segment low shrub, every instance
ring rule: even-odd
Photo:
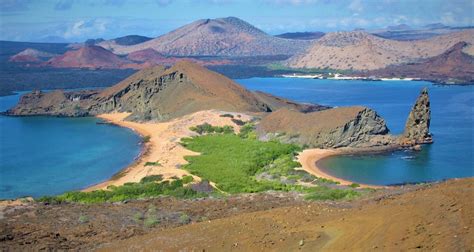
[[[143,213],[139,212],[135,213],[133,216],[133,220],[138,223],[142,221],[143,219],[144,221],[144,217]]]
[[[150,141],[151,137],[152,136],[143,136],[142,141],[144,143],[148,143]]]
[[[351,183],[353,184],[349,185],[349,187],[354,188],[360,187],[360,184],[356,183]]]
[[[186,214],[182,214],[179,218],[179,222],[182,224],[187,224],[191,222],[191,218]]]
[[[147,217],[146,217],[144,221],[144,226],[148,228],[151,228],[157,225],[158,223],[159,225],[159,221],[156,215],[151,215]]]
[[[256,135],[254,131],[254,127],[256,127],[251,123],[247,123],[240,128],[239,137],[244,138],[252,138],[251,136],[255,135],[255,138],[253,139],[256,139]]]
[[[245,125],[246,123],[243,121],[239,119],[232,119],[230,120],[236,124],[236,125],[241,126]]]
[[[141,179],[140,183],[145,183],[152,182],[161,181],[163,180],[163,176],[161,175],[149,175],[151,176],[147,176]]]
[[[193,181],[194,180],[193,176],[187,175],[188,176],[183,176],[181,179],[183,183],[183,184],[187,184]]]
[[[92,203],[117,202],[132,199],[150,198],[165,195],[181,198],[193,198],[206,196],[208,194],[194,191],[192,188],[184,187],[182,180],[179,179],[171,181],[162,181],[158,183],[156,182],[161,180],[161,175],[155,175],[143,178],[141,182],[137,183],[126,183],[122,186],[110,187],[110,190],[99,190],[88,192],[77,191],[69,192],[56,196],[49,196],[38,198],[37,201],[51,203],[74,202],[84,203],[88,204]]]
[[[205,123],[203,124],[191,127],[190,130],[196,132],[201,135],[206,133],[208,134],[213,133],[217,133],[230,134],[234,132],[233,127],[231,126],[221,126],[223,127],[217,126],[213,126],[207,123]]]
[[[157,160],[156,162],[147,162],[143,165],[146,166],[162,166],[161,163],[160,164]]]
[[[308,193],[304,196],[306,200],[331,200],[352,199],[357,197],[360,196],[360,193],[356,191],[348,189],[334,189],[324,186],[317,186],[319,187],[309,188],[307,190]]]
[[[87,223],[89,221],[89,217],[85,215],[80,215],[78,219],[78,222],[81,224]]]
[[[219,116],[222,117],[234,118],[235,117],[231,114],[223,114]]]

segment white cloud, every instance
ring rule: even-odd
[[[106,32],[107,30],[108,21],[104,19],[95,19],[93,20],[88,21],[82,20],[80,20],[72,24],[65,32],[63,36],[67,39],[86,37],[93,37],[100,36]]]

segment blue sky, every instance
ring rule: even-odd
[[[404,23],[415,27],[438,22],[453,26],[473,26],[474,0],[277,0],[0,0],[0,40],[31,41],[39,41],[53,37],[57,40],[74,41],[83,41],[88,38],[103,38],[107,39],[132,34],[136,34],[155,37],[198,19],[232,16],[238,17],[271,34],[295,31],[321,31],[352,30],[356,28],[377,29]]]

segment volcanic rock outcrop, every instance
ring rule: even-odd
[[[271,112],[286,107],[302,111],[316,111],[328,108],[323,106],[306,104],[298,104],[287,100],[263,93],[254,93],[244,88],[225,76],[218,74],[192,62],[182,61],[168,69],[162,66],[145,69],[140,71],[114,86],[100,92],[94,91],[88,91],[86,96],[84,91],[78,92],[70,92],[56,91],[51,93],[35,92],[23,96],[17,106],[6,112],[11,115],[46,115],[69,116],[83,116],[114,112],[130,112],[129,120],[140,121],[146,121],[151,120],[162,121],[171,119],[202,110],[215,109],[226,111],[243,112]]]
[[[319,148],[358,147],[367,147],[377,145],[387,145],[392,139],[385,139],[381,136],[387,135],[389,131],[384,120],[375,111],[365,107],[356,106],[354,107],[343,107],[330,109],[317,112],[305,113],[287,109],[281,109],[266,116],[258,125],[257,130],[262,140],[277,138],[285,142],[302,144],[310,147]],[[375,135],[379,137],[375,142],[374,140]]]
[[[428,94],[428,90],[424,88],[419,96],[410,113],[407,120],[404,132],[400,138],[400,143],[403,145],[412,145],[429,143],[433,142],[431,134],[429,130],[431,118],[430,102]]]
[[[375,111],[368,108],[359,106],[334,108],[310,113],[304,113],[284,108],[265,116],[257,126],[257,131],[261,140],[278,139],[284,142],[300,144],[315,148],[327,148],[354,147],[372,149],[377,151],[382,150],[389,150],[404,147],[408,147],[432,142],[431,134],[429,133],[430,115],[430,104],[427,89],[423,89],[413,108],[409,115],[406,125],[405,132],[400,136],[391,136],[384,120]]]

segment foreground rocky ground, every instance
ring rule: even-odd
[[[308,202],[296,194],[282,193],[271,193],[235,196],[221,199],[179,200],[171,198],[161,198],[112,204],[97,204],[89,205],[75,204],[45,205],[37,203],[27,203],[16,206],[3,207],[0,223],[0,250],[76,249],[85,250],[98,249],[111,251],[122,250],[142,250],[159,248],[164,251],[185,250],[227,251],[233,249],[245,251],[266,250],[290,251],[299,249],[309,251],[317,249],[339,250],[348,249],[372,250],[379,249],[386,250],[413,249],[455,251],[472,250],[474,246],[472,230],[474,226],[474,204],[472,200],[474,193],[474,178],[425,185],[409,186],[380,190],[366,197],[351,201]]]

